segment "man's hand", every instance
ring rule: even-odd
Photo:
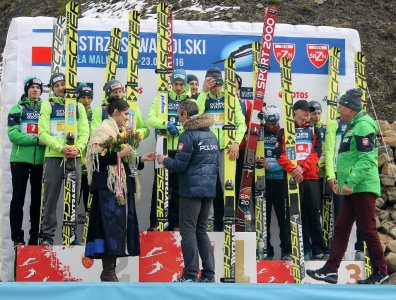
[[[230,148],[228,150],[229,158],[230,160],[234,160],[238,159],[239,155],[239,144],[235,142],[230,146]]]
[[[71,159],[76,157],[79,153],[79,149],[77,148],[73,148],[66,146],[61,151],[65,158],[67,159]]]
[[[303,170],[301,166],[297,166],[293,169],[292,174],[295,177],[302,176],[303,174]]]
[[[165,155],[161,154],[157,154],[157,160],[158,164],[163,164],[164,160],[166,157]]]
[[[256,161],[256,163],[258,163],[264,166],[265,170],[267,171],[269,170],[269,166],[268,161],[264,158],[257,158]]]
[[[353,189],[348,186],[345,184],[344,184],[342,188],[342,194],[345,195],[351,195],[353,193]]]
[[[211,77],[207,77],[204,82],[203,85],[202,91],[206,93],[208,93],[212,87],[216,86],[216,80]]]
[[[331,179],[330,178],[327,182],[330,187],[333,188],[334,185],[338,183],[337,182],[335,178]]]

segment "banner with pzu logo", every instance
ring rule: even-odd
[[[281,94],[279,63],[280,57],[287,56],[292,60],[293,92],[295,99],[318,100],[325,106],[327,87],[328,54],[331,47],[338,46],[341,50],[340,75],[340,92],[354,86],[354,72],[353,57],[355,52],[360,50],[360,40],[357,31],[351,29],[297,25],[277,24],[276,27],[265,96],[266,103],[280,106]],[[1,137],[3,142],[0,149],[0,155],[4,158],[1,163],[0,181],[1,225],[2,230],[0,246],[1,276],[3,280],[12,280],[13,254],[9,226],[8,212],[11,195],[11,185],[8,159],[11,145],[8,141],[7,132],[7,115],[9,110],[23,91],[23,82],[26,77],[35,75],[46,83],[49,81],[50,71],[53,18],[45,17],[21,17],[12,20],[8,33],[3,62],[3,73],[1,87]],[[201,89],[207,68],[216,66],[223,70],[223,63],[213,64],[213,62],[221,60],[242,46],[261,40],[262,23],[184,21],[174,20],[174,68],[182,68],[198,77]],[[78,58],[78,81],[87,83],[93,87],[94,95],[93,107],[102,103],[101,99],[110,32],[113,27],[119,27],[122,31],[121,54],[116,78],[126,84],[127,46],[127,37],[128,19],[79,19]],[[156,24],[156,20],[141,20],[141,43],[139,57],[139,93],[138,103],[145,118],[156,94]],[[147,228],[153,175],[152,168],[148,166],[142,173],[142,199],[137,206],[141,228]],[[251,54],[237,59],[237,71],[243,79],[243,87],[252,88]],[[155,149],[154,132],[142,143],[141,152]],[[244,92],[243,98],[252,98],[251,93]],[[46,88],[42,98],[47,99],[48,88]],[[245,51],[249,51],[249,47],[242,47]],[[323,106],[324,116],[327,110]]]

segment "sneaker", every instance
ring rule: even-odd
[[[328,258],[328,254],[327,254],[323,252],[318,252],[320,253],[313,254],[311,258],[311,260],[327,260]]]
[[[180,277],[176,280],[174,282],[188,283],[192,283],[197,282],[197,279],[194,279],[186,278],[182,276]]]
[[[48,236],[45,237],[44,236],[40,244],[42,246],[52,246],[53,244],[53,238]]]
[[[338,280],[338,276],[337,272],[332,271],[327,268],[323,267],[322,268],[315,270],[306,270],[306,273],[311,277],[314,279],[327,282],[327,283],[336,284]]]
[[[215,283],[215,279],[214,277],[210,278],[204,277],[205,278],[200,278],[199,281],[201,283]]]
[[[383,275],[379,269],[374,269],[372,273],[367,279],[359,280],[358,279],[357,284],[384,284],[388,282],[389,276],[387,275]]]
[[[364,261],[365,259],[364,251],[361,251],[359,250],[355,252],[355,259],[353,260],[358,261]]]

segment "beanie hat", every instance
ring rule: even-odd
[[[86,96],[90,96],[88,97],[93,98],[93,92],[91,87],[85,83],[80,83],[76,90],[77,96],[77,102],[81,97]]]
[[[187,77],[187,83],[188,83],[192,81],[197,81],[199,84],[199,81],[196,75],[192,74],[188,74]]]
[[[109,97],[111,93],[115,90],[123,87],[120,81],[116,80],[111,80],[104,84],[103,90],[105,91],[106,95],[106,97]]]
[[[49,87],[53,87],[57,82],[62,81],[66,81],[65,79],[65,75],[62,73],[55,73],[51,75],[49,82]]]
[[[354,88],[356,89],[351,89],[346,91],[345,93],[340,96],[339,101],[339,105],[342,105],[351,109],[355,111],[360,111],[362,108],[361,98],[363,94],[362,90],[358,89]]]
[[[309,101],[310,111],[313,112],[317,110],[323,111],[322,110],[321,104],[317,101]]]
[[[36,77],[28,77],[24,82],[24,91],[26,96],[28,96],[28,89],[34,84],[40,85],[39,86],[41,91],[40,95],[42,94],[43,90],[43,84],[41,80]]]
[[[175,81],[180,81],[184,83],[185,84],[187,84],[187,75],[185,71],[186,70],[181,69],[177,69],[172,73],[171,82],[173,85]]]
[[[216,85],[219,86],[223,85],[224,81],[223,82],[222,74],[220,69],[216,67],[212,67],[214,68],[209,68],[206,73],[205,78],[210,77],[216,80]]]
[[[310,111],[310,106],[308,102],[309,101],[303,100],[299,100],[295,102],[293,106],[293,111],[295,111],[299,109],[301,109],[305,111]]]
[[[264,110],[264,118],[265,122],[279,122],[280,118],[280,113],[278,109],[274,106],[273,105],[269,106],[266,106]]]

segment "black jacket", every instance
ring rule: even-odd
[[[219,163],[219,146],[216,136],[211,132],[209,128],[212,123],[211,116],[204,114],[195,118],[187,120],[183,125],[185,131],[179,137],[178,149],[174,160],[168,157],[164,161],[164,165],[168,170],[179,174],[179,192],[180,196],[189,198],[198,197],[214,198],[216,195],[216,182]]]

